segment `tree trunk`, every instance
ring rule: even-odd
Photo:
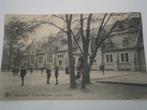
[[[88,62],[87,58],[88,60],[88,55],[86,54],[84,54],[83,59],[83,64],[82,75],[81,88],[84,89],[86,88],[86,85],[88,81],[87,82],[88,78],[87,80],[88,76]]]
[[[91,84],[90,75],[90,73],[91,69],[90,69],[88,64],[87,64],[85,69],[86,79],[85,77],[86,83],[87,84]]]
[[[14,42],[10,41],[9,46],[9,51],[8,64],[8,70],[12,69],[11,68],[12,58],[12,53],[13,49],[12,51],[13,47],[12,49],[13,43]]]
[[[91,68],[90,70],[88,63],[87,65],[86,74],[86,84],[91,84],[90,77],[90,72]]]
[[[68,44],[68,55],[69,65],[70,79],[70,88],[74,89],[75,87],[76,89],[75,75],[74,61],[73,56],[72,42],[71,29],[71,25],[72,15],[66,15],[67,25],[67,30]]]
[[[84,45],[85,43],[84,48],[84,68],[85,80],[86,82],[84,83],[89,84],[90,84],[90,74],[88,62],[89,46],[90,38],[90,28],[91,24],[92,14],[89,14],[87,22],[86,35],[86,39]]]

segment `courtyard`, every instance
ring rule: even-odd
[[[85,99],[89,100],[89,99],[93,100],[100,99],[146,99],[147,97],[147,79],[146,74],[133,72],[127,72],[121,71],[123,72],[107,71],[106,70],[105,75],[103,75],[97,71],[92,71],[91,74],[91,84],[86,86],[88,87],[87,88],[83,90],[80,87],[80,80],[76,80],[77,84],[77,88],[75,89],[70,89],[69,86],[69,76],[67,73],[66,75],[64,71],[59,71],[59,84],[55,86],[55,80],[54,71],[52,71],[50,82],[50,84],[46,84],[46,73],[41,74],[41,71],[37,70],[39,71],[34,71],[32,75],[28,70],[26,77],[25,78],[25,85],[21,87],[21,79],[18,74],[18,76],[13,76],[11,72],[1,72],[0,77],[0,99],[9,100],[29,100],[27,99],[36,100],[40,99],[45,100],[43,99],[51,100],[62,99],[75,100],[79,99],[81,100]],[[120,82],[125,82],[123,83],[118,83]]]

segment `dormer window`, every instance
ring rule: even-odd
[[[106,43],[105,44],[105,49],[112,49],[113,45],[113,43],[111,39],[108,39]]]
[[[115,28],[113,29],[116,31],[120,31],[124,29],[124,27],[123,23],[119,22]]]
[[[122,41],[123,48],[124,47],[128,46],[128,38],[124,38]]]
[[[118,27],[120,31],[121,30],[124,28],[123,24],[120,23]]]

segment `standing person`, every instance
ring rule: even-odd
[[[41,68],[41,74],[43,74],[43,72],[44,68],[42,66]]]
[[[12,69],[13,76],[15,76],[15,70],[13,66]]]
[[[50,68],[49,68],[46,69],[47,77],[47,84],[50,84],[51,70]]]
[[[65,74],[69,74],[69,68],[68,65],[65,69]]]
[[[24,84],[24,77],[26,76],[27,72],[25,66],[22,66],[21,68],[20,75],[22,83],[21,85],[23,86]]]
[[[99,71],[103,71],[102,72],[104,76],[104,72],[105,68],[103,64],[101,64],[99,68]]]
[[[16,76],[18,76],[19,71],[19,67],[17,65],[16,70]]]
[[[58,76],[59,72],[57,71],[59,71],[59,67],[57,65],[55,68],[55,75],[56,81],[55,85],[58,85]]]
[[[32,75],[33,72],[33,68],[31,66],[30,71]]]

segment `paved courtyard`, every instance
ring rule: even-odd
[[[147,75],[143,73],[127,72],[122,72],[106,71],[104,76],[103,74],[96,71],[92,71],[91,74],[91,80],[92,84],[88,85],[87,84],[87,89],[83,90],[80,89],[80,80],[77,80],[77,89],[73,89],[75,90],[69,88],[69,75],[65,74],[64,71],[60,71],[59,74],[59,85],[55,85],[55,79],[54,72],[52,72],[51,79],[51,84],[47,85],[46,82],[46,73],[41,74],[41,72],[39,71],[34,71],[32,75],[29,71],[27,74],[25,78],[25,85],[21,87],[21,80],[19,76],[12,76],[12,72],[1,72],[0,75],[0,99],[10,100],[14,99],[18,99],[23,100],[29,99],[33,100],[38,99],[86,99],[147,99],[147,86],[141,86],[147,84]]]

